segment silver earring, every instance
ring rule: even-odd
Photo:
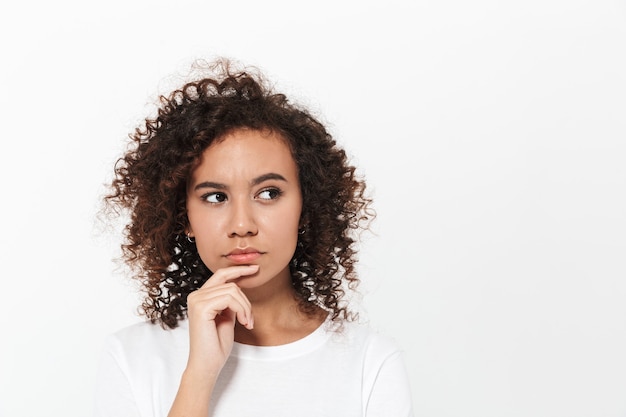
[[[195,238],[193,238],[190,234],[190,232],[187,232],[186,235],[186,237],[189,243],[195,243]]]

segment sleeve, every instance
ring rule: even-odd
[[[403,351],[395,350],[387,355],[382,359],[374,362],[379,364],[376,368],[372,370],[364,387],[367,391],[364,394],[366,401],[364,408],[364,417],[413,417],[412,397],[408,375],[404,359]]]
[[[100,360],[96,376],[96,381],[94,399],[94,417],[140,417],[140,413],[136,404],[127,372],[124,372],[124,364],[122,352],[115,338],[111,335],[105,342],[101,353]]]

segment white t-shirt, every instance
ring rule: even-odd
[[[295,342],[278,346],[254,346],[235,343],[231,354],[220,374],[212,396],[210,416],[215,417],[325,417],[412,417],[411,394],[402,352],[393,341],[362,324],[346,323],[338,330],[331,329],[328,322],[309,335]],[[95,399],[95,417],[166,417],[173,402],[188,358],[188,323],[185,319],[175,330],[164,330],[161,326],[148,323],[139,323],[123,329],[108,337],[105,344],[99,371]]]

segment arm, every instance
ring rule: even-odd
[[[410,386],[407,372],[402,352],[397,350],[384,359],[376,373],[372,378],[365,409],[364,417],[413,417],[412,402]]]
[[[178,391],[168,417],[204,417],[208,415],[211,396],[219,374],[230,354],[234,341],[234,328],[236,320],[249,329],[253,328],[253,320],[250,302],[236,284],[228,281],[247,275],[255,274],[258,269],[257,265],[231,267],[219,270],[199,289],[188,296],[188,312],[190,345],[188,362],[182,376]]]
[[[136,405],[130,384],[119,360],[117,340],[110,336],[106,341],[104,347],[97,372],[94,402],[94,417],[139,417],[140,415]]]

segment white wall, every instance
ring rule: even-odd
[[[373,236],[364,243],[361,268],[368,316],[406,348],[417,416],[626,417],[626,128],[626,4],[619,0],[534,0],[522,2],[429,0],[369,2],[207,1],[113,1],[97,3],[63,0],[6,3],[0,9],[1,185],[3,212],[0,220],[3,300],[0,306],[0,416],[89,416],[97,355],[104,335],[136,321],[134,288],[110,260],[118,253],[116,235],[100,235],[93,223],[103,185],[128,133],[149,110],[156,92],[165,92],[173,74],[185,71],[192,59],[223,54],[263,68],[279,87],[318,111],[369,179],[379,215]]]

